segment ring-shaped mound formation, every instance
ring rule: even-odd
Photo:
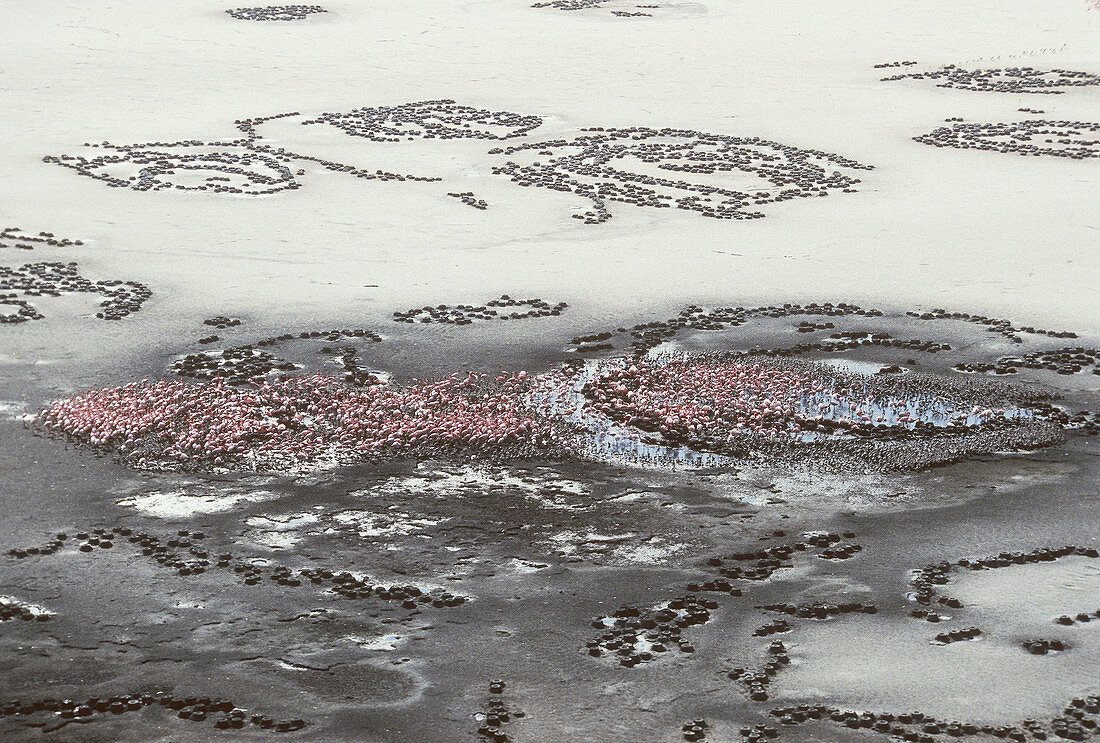
[[[571,12],[589,9],[599,7],[611,2],[611,0],[549,0],[534,3],[530,6],[533,8],[553,8],[558,10]]]
[[[756,207],[801,197],[822,196],[833,190],[850,191],[861,181],[849,171],[868,170],[872,167],[834,154],[791,146],[754,137],[740,137],[687,130],[634,127],[626,129],[593,128],[575,139],[532,142],[491,150],[490,154],[524,157],[523,163],[512,159],[492,170],[523,186],[533,186],[578,194],[592,201],[593,211],[573,215],[587,223],[600,223],[612,218],[607,202],[621,202],[644,207],[685,209],[718,219],[751,219],[766,216]],[[721,178],[738,177],[737,186],[724,184]]]
[[[444,99],[401,104],[394,106],[365,107],[342,113],[323,113],[315,119],[304,121],[303,125],[328,124],[341,129],[351,136],[363,137],[379,142],[397,142],[409,139],[454,139],[469,138],[499,140],[522,137],[542,124],[541,117],[501,111],[496,112],[458,104],[454,100]]]
[[[109,186],[144,191],[171,189],[255,196],[300,188],[300,184],[287,163],[292,160],[288,157],[231,145],[205,145],[198,143],[177,150],[165,150],[143,145],[101,145],[110,148],[110,153],[91,158],[69,155],[47,156],[42,159],[72,169],[80,174],[103,181]]]
[[[230,9],[225,11],[230,16],[239,20],[262,21],[288,21],[301,20],[315,14],[328,12],[322,7],[315,5],[282,5],[280,6],[265,6]]]
[[[988,92],[1042,94],[1061,94],[1066,92],[1058,88],[1082,87],[1100,85],[1100,76],[1089,73],[1059,69],[1044,71],[1026,67],[969,70],[952,65],[948,65],[938,70],[929,72],[903,74],[882,78],[882,82],[906,79],[931,80],[937,81],[937,87]]]
[[[115,280],[92,281],[79,273],[77,262],[66,263],[49,261],[24,264],[20,266],[0,266],[0,305],[10,305],[20,308],[14,313],[0,315],[0,323],[15,323],[45,318],[27,300],[19,298],[21,294],[25,296],[58,296],[75,293],[97,294],[103,297],[97,317],[106,320],[119,320],[140,310],[143,303],[153,295],[150,289],[144,285],[136,282]]]
[[[951,147],[963,149],[975,149],[1011,153],[1024,156],[1049,156],[1082,159],[1100,157],[1100,123],[1060,121],[1030,120],[1012,123],[956,123],[949,127],[940,127],[925,135],[914,137],[915,141],[939,147]]]

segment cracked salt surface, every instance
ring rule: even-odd
[[[554,473],[541,471],[531,475],[518,475],[498,470],[473,467],[465,467],[446,471],[439,470],[417,475],[394,477],[376,489],[355,491],[351,495],[372,496],[413,492],[441,497],[461,496],[465,492],[475,491],[484,492],[493,489],[506,489],[519,492],[524,497],[544,508],[559,510],[582,510],[587,506],[570,501],[570,497],[581,498],[590,495],[590,489],[581,482],[557,477]]]
[[[687,548],[686,544],[669,541],[659,536],[653,536],[638,542],[639,534],[634,532],[612,535],[606,535],[591,531],[583,533],[575,531],[563,531],[550,536],[546,541],[548,548],[557,554],[568,557],[600,555],[607,563],[626,565],[654,565],[664,563],[673,556]]]
[[[118,505],[134,509],[143,515],[166,519],[182,519],[201,515],[219,513],[234,510],[244,503],[255,503],[270,500],[278,496],[274,493],[262,490],[252,490],[245,492],[223,492],[206,495],[196,494],[183,489],[172,491],[155,491],[118,500]]]
[[[343,525],[353,526],[361,537],[365,538],[418,535],[426,529],[453,520],[449,518],[432,519],[414,518],[408,513],[396,512],[387,514],[353,510],[347,510],[332,515],[332,520]]]
[[[9,607],[17,607],[28,612],[34,617],[41,616],[52,616],[55,614],[44,607],[35,604],[22,601],[14,597],[5,595],[0,595],[0,606]]]
[[[404,644],[405,640],[401,636],[394,634],[388,634],[370,638],[363,638],[350,635],[347,639],[358,645],[361,649],[366,650],[387,652],[396,650],[399,647]]]
[[[303,527],[318,523],[319,519],[317,515],[309,513],[301,513],[283,517],[269,516],[253,516],[245,521],[246,525],[254,528],[246,535],[254,543],[274,549],[286,549],[294,546],[300,542],[305,534],[298,531]]]

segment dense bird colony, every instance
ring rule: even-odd
[[[27,300],[19,297],[38,296],[58,296],[71,293],[88,293],[101,295],[106,298],[99,304],[101,308],[96,317],[107,320],[118,320],[138,311],[142,305],[152,294],[148,288],[140,283],[115,280],[92,281],[79,274],[76,262],[36,262],[13,267],[0,265],[0,304],[18,306],[19,310],[15,314],[0,315],[0,323],[13,323],[44,318]]]
[[[1100,85],[1100,76],[1088,73],[1058,69],[1043,71],[1028,67],[1019,67],[983,70],[979,69],[969,70],[952,65],[931,72],[901,74],[881,79],[887,81],[910,79],[939,81],[937,87],[967,90],[1010,93],[1061,94],[1065,92],[1062,88],[1079,87]]]
[[[315,5],[297,5],[248,7],[225,10],[227,14],[236,19],[255,21],[287,21],[302,20],[314,14],[327,12],[323,7]]]
[[[914,137],[914,141],[939,147],[950,147],[962,149],[974,149],[1010,153],[1025,156],[1048,156],[1081,159],[1100,157],[1100,123],[1062,121],[1028,120],[1014,123],[956,123],[949,127],[940,127],[927,134]]]
[[[490,153],[511,157],[523,154],[523,162],[510,160],[492,171],[509,177],[518,184],[574,193],[591,199],[593,210],[573,216],[587,223],[600,223],[612,218],[607,202],[620,202],[644,207],[685,209],[720,219],[749,219],[763,217],[760,205],[803,197],[824,196],[831,190],[853,191],[860,180],[850,172],[871,168],[838,155],[786,145],[754,137],[738,137],[687,130],[634,127],[623,129],[595,127],[584,130],[590,133],[568,140],[539,141],[492,149]],[[721,184],[721,178],[708,178],[728,174],[755,176],[758,182],[754,187],[737,188]]]
[[[39,420],[47,427],[93,445],[115,450],[136,467],[284,467],[309,462],[435,454],[476,455],[489,460],[502,456],[555,456],[564,442],[554,424],[525,407],[523,391],[530,383],[525,372],[493,379],[471,374],[399,389],[382,385],[356,387],[322,375],[293,378],[245,388],[235,387],[219,379],[206,383],[144,382],[88,393],[57,402],[42,412]]]
[[[627,457],[655,463],[680,459],[697,462],[699,453],[724,457],[764,456],[774,461],[810,461],[845,467],[845,461],[904,468],[1000,449],[1045,445],[1060,440],[1060,429],[1026,407],[1034,395],[1004,393],[996,383],[943,380],[916,373],[894,378],[842,374],[831,367],[775,361],[746,361],[729,354],[614,359],[597,364],[571,364],[536,378],[524,372],[492,378],[474,375],[396,388],[376,378],[282,377],[261,383],[254,378],[277,366],[273,358],[253,348],[232,359],[243,371],[224,370],[225,355],[193,355],[179,372],[209,380],[196,384],[180,382],[136,383],[57,401],[37,418],[46,428],[116,452],[132,465],[143,468],[234,469],[276,469],[324,462],[451,455],[487,460],[539,457]]]
[[[746,358],[729,352],[622,358],[567,366],[537,389],[538,403],[586,431],[586,453],[599,457],[625,457],[642,461],[716,463],[726,458],[763,458],[770,462],[811,463],[824,468],[874,467],[884,469],[909,469],[955,460],[975,453],[1052,444],[1063,439],[1059,424],[1032,409],[1044,397],[1026,389],[999,385],[983,387],[964,380],[912,373],[901,376],[872,376],[845,374],[830,366]]]

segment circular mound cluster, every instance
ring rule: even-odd
[[[257,21],[289,21],[306,19],[310,15],[327,12],[323,7],[315,5],[285,5],[281,6],[266,6],[231,9],[224,11],[234,19]]]
[[[278,371],[292,371],[298,368],[296,364],[280,359],[271,353],[257,349],[227,348],[223,350],[189,354],[175,361],[171,368],[177,375],[199,379],[221,379],[230,383],[245,383],[261,379],[271,373]]]
[[[963,149],[977,149],[1010,153],[1026,156],[1050,156],[1080,159],[1100,157],[1100,124],[1084,122],[1030,120],[1013,123],[956,123],[949,127],[940,127],[925,135],[914,137],[915,141],[939,147],[953,147]]]
[[[294,378],[242,389],[218,380],[197,384],[182,382],[135,383],[60,400],[39,414],[38,421],[47,428],[95,446],[115,450],[136,467],[197,468],[227,466],[267,467],[330,460],[376,459],[435,454],[474,455],[489,459],[500,457],[554,456],[562,447],[562,438],[550,421],[532,413],[522,402],[529,381],[525,372],[493,379],[473,374],[399,388],[385,386],[355,387],[325,375]]]
[[[916,743],[934,743],[946,739],[987,741],[992,738],[1021,743],[1034,740],[1042,741],[1052,739],[1082,741],[1094,737],[1100,713],[1100,698],[1094,695],[1071,700],[1059,714],[1043,722],[1030,718],[1012,726],[941,720],[919,711],[899,713],[860,712],[807,704],[770,710],[770,715],[786,728],[811,724],[824,723],[853,730],[865,729],[898,740],[912,741]],[[762,725],[740,730],[745,743],[758,743],[778,737],[778,728]]]
[[[993,363],[957,363],[954,368],[959,371],[974,373],[991,373],[999,375],[1016,374],[1019,368],[1044,369],[1066,376],[1082,373],[1091,373],[1100,377],[1100,350],[1077,346],[1047,351],[1039,351],[1027,354],[1003,356]]]
[[[14,323],[44,318],[28,301],[18,298],[19,293],[29,296],[59,296],[70,293],[91,293],[103,295],[105,299],[100,304],[101,309],[96,315],[99,319],[118,320],[138,311],[144,302],[152,296],[152,292],[145,286],[139,283],[114,280],[93,281],[79,275],[76,262],[37,262],[15,267],[0,266],[0,291],[8,290],[18,293],[0,294],[0,304],[19,306],[17,313],[0,315],[0,323]]]
[[[594,210],[573,216],[592,225],[612,218],[606,202],[613,201],[655,208],[679,208],[722,219],[751,219],[765,216],[756,207],[799,197],[824,196],[831,190],[853,191],[859,179],[841,170],[869,170],[867,166],[837,155],[782,144],[755,137],[738,137],[687,130],[634,127],[625,129],[591,128],[588,134],[566,141],[535,142],[490,150],[490,154],[527,155],[525,163],[510,161],[492,170],[519,184],[575,193],[591,200]],[[742,188],[720,185],[722,175],[750,176],[753,183]],[[679,179],[671,174],[685,174]]]
[[[393,321],[403,323],[435,323],[461,325],[468,325],[478,321],[523,319],[552,316],[559,316],[569,306],[565,301],[552,305],[539,298],[519,300],[503,294],[499,299],[489,301],[484,305],[477,306],[465,305],[449,306],[444,304],[419,308],[413,308],[403,312],[397,311],[393,313]],[[522,311],[502,312],[506,308],[528,308]]]
[[[682,633],[684,628],[707,623],[711,618],[711,611],[719,607],[718,601],[687,594],[647,609],[639,609],[633,606],[622,607],[609,616],[596,617],[591,621],[594,628],[604,630],[603,634],[587,643],[587,653],[593,657],[609,656],[621,666],[629,668],[655,660],[676,645],[682,653],[692,653],[696,649]]]
[[[578,11],[602,6],[612,1],[610,0],[547,0],[534,3],[531,7],[536,8],[552,8],[563,11]]]
[[[479,210],[486,210],[489,204],[483,199],[478,198],[473,192],[450,192],[446,195],[456,198],[466,205]]]
[[[187,354],[173,362],[171,369],[178,375],[200,379],[221,379],[233,384],[257,382],[274,373],[292,371],[301,367],[262,349],[305,341],[326,341],[330,343],[345,341],[381,342],[382,338],[377,333],[363,328],[345,329],[312,330],[267,337],[244,345],[228,347],[215,351]],[[380,381],[367,370],[360,367],[355,359],[359,352],[352,346],[326,346],[319,347],[318,354],[339,355],[339,364],[345,369],[344,380],[356,384],[376,384]],[[208,325],[223,328],[240,326],[240,319],[219,317],[204,321]],[[198,343],[211,343],[221,339],[216,335],[198,339]]]
[[[501,696],[505,689],[505,681],[495,680],[489,683],[488,687],[489,697],[484,708],[475,718],[481,723],[476,731],[478,738],[486,743],[511,743],[512,737],[503,731],[502,727],[517,719],[525,717],[525,713],[521,710],[509,706]]]
[[[170,189],[256,196],[300,188],[294,172],[286,165],[292,158],[231,145],[205,145],[196,142],[204,151],[171,151],[156,149],[146,145],[104,145],[115,152],[91,158],[70,155],[46,156],[42,160],[73,169],[80,174],[104,181],[108,186],[144,191]]]
[[[341,129],[349,135],[367,138],[377,142],[398,142],[409,139],[454,139],[469,138],[499,140],[524,136],[542,124],[541,117],[507,112],[495,112],[458,104],[454,100],[445,99],[402,104],[394,106],[366,107],[343,113],[323,113],[315,119],[304,121],[302,125],[317,124],[328,124]]]
[[[0,230],[0,249],[7,248],[13,248],[23,250],[34,250],[34,244],[62,247],[82,246],[83,242],[79,240],[71,240],[67,238],[57,238],[53,233],[42,231],[35,235],[24,233],[17,227],[7,227]],[[16,241],[11,245],[3,241],[10,240]]]
[[[250,713],[228,700],[205,697],[178,697],[159,692],[154,694],[138,693],[112,696],[92,697],[85,700],[60,699],[46,699],[30,702],[15,700],[0,702],[0,718],[10,716],[28,717],[33,716],[60,718],[61,722],[50,729],[56,730],[72,721],[89,722],[95,719],[135,712],[154,706],[161,706],[173,712],[177,718],[194,722],[212,721],[217,729],[242,729],[248,724],[262,730],[281,733],[299,730],[308,725],[303,719],[279,720],[260,714]]]
[[[967,70],[951,64],[931,72],[903,74],[882,78],[883,82],[905,79],[922,79],[939,81],[936,87],[992,92],[1047,94],[1061,94],[1065,91],[1057,88],[1092,86],[1100,84],[1100,76],[1088,73],[1058,69],[1043,71],[1028,67],[980,70]]]

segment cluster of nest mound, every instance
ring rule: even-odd
[[[469,138],[497,140],[524,136],[542,124],[542,117],[502,111],[495,112],[459,104],[449,99],[408,103],[392,106],[366,107],[343,113],[324,113],[316,118],[302,122],[303,125],[326,124],[339,128],[349,135],[366,138],[379,142],[398,142],[408,139],[460,139]]]
[[[7,227],[0,230],[0,249],[12,248],[22,250],[33,250],[36,245],[44,245],[54,247],[60,247],[83,246],[83,241],[56,237],[53,233],[42,231],[35,235],[23,232],[19,227]]]
[[[760,207],[797,198],[824,196],[833,191],[852,192],[860,181],[855,172],[871,168],[844,157],[753,137],[741,137],[683,129],[615,128],[593,127],[570,139],[546,140],[487,150],[489,155],[522,156],[524,162],[509,160],[491,170],[518,184],[574,193],[592,201],[592,210],[573,216],[590,225],[611,219],[610,202],[657,208],[678,208],[721,219],[752,219],[765,216]],[[302,115],[297,111],[235,121],[244,138],[220,142],[193,140],[122,145],[105,142],[86,146],[108,150],[105,154],[47,156],[42,159],[118,187],[143,191],[172,189],[255,196],[301,188],[298,178],[306,172],[298,166],[310,163],[363,179],[432,182],[441,178],[366,169],[265,144],[255,128],[264,122]],[[525,137],[544,123],[540,116],[477,108],[442,99],[324,113],[299,122],[303,125],[331,125],[351,135],[382,143],[399,143],[411,140],[512,140]],[[448,193],[480,211],[489,205],[471,192]]]
[[[226,10],[227,14],[236,19],[255,21],[288,21],[301,20],[315,14],[328,12],[322,7],[315,5],[296,5],[245,7]]]
[[[1089,73],[1059,69],[1046,71],[1025,67],[968,70],[954,65],[947,65],[937,71],[903,74],[882,78],[883,82],[906,79],[929,80],[937,81],[937,87],[989,92],[1047,94],[1061,94],[1065,92],[1062,88],[1100,85],[1100,76]]]
[[[0,702],[0,717],[18,716],[22,718],[53,718],[44,732],[56,731],[72,722],[86,723],[99,718],[105,718],[160,707],[178,719],[197,723],[206,722],[221,730],[251,728],[264,731],[282,733],[296,731],[308,726],[304,719],[278,720],[262,714],[250,712],[225,699],[202,696],[177,696],[162,692],[96,696],[78,700],[49,698],[32,701],[10,700]]]
[[[450,306],[444,304],[393,312],[393,321],[403,323],[410,323],[468,325],[479,321],[524,319],[553,316],[560,316],[569,305],[564,301],[552,305],[540,298],[524,299],[515,299],[506,294],[483,305],[462,305]]]
[[[96,317],[106,320],[119,320],[137,311],[153,294],[145,285],[135,282],[115,280],[104,280],[94,281],[81,275],[75,262],[38,262],[14,266],[0,266],[0,303],[20,308],[13,314],[0,315],[0,323],[15,323],[44,318],[24,296],[59,296],[64,294],[79,293],[97,294],[104,297]]]
[[[1031,740],[1043,741],[1055,737],[1062,740],[1083,741],[1095,735],[1100,714],[1100,697],[1092,696],[1071,699],[1061,713],[1045,721],[1028,718],[1017,724],[1001,725],[943,720],[919,711],[900,713],[880,712],[860,712],[821,705],[806,704],[772,709],[769,713],[786,728],[820,723],[855,730],[863,730],[896,740],[911,741],[915,743],[937,743],[945,735],[954,740],[988,740],[992,738],[1022,743]],[[758,743],[778,737],[778,729],[761,725],[742,729],[741,733],[746,743]]]
[[[300,188],[295,171],[288,164],[293,159],[287,156],[258,151],[243,144],[188,142],[173,144],[179,149],[164,149],[146,144],[124,145],[101,144],[95,146],[108,149],[110,153],[94,157],[65,155],[44,157],[42,161],[68,167],[80,174],[102,181],[111,187],[147,191],[171,189],[187,191],[207,191],[213,193],[258,196]]]
[[[846,302],[787,303],[752,307],[736,306],[705,308],[698,305],[690,305],[682,309],[675,317],[606,330],[573,338],[570,342],[573,350],[581,353],[613,349],[615,345],[609,342],[620,336],[629,336],[629,349],[636,353],[644,352],[683,334],[698,331],[718,331],[736,327],[755,319],[808,317],[849,318],[879,318],[885,316],[882,310],[862,307]],[[1042,335],[1060,339],[1072,339],[1078,336],[1071,331],[1057,331],[1028,326],[1020,326],[1007,319],[937,308],[927,311],[907,310],[905,316],[924,321],[954,320],[981,326],[1015,343],[1023,343],[1022,334]],[[867,346],[872,341],[890,341],[890,336],[880,333],[864,333],[856,342]],[[939,350],[948,350],[945,345],[922,341],[916,341],[923,350],[930,350],[934,346]],[[840,344],[827,344],[838,348],[823,349],[824,344],[807,344],[803,350],[839,350]],[[798,327],[816,330],[828,326],[801,320]],[[872,345],[895,345],[885,342]],[[904,347],[913,347],[910,341]]]
[[[322,462],[420,458],[451,456],[485,460],[559,457],[565,442],[555,422],[530,411],[523,401],[528,375],[521,373],[494,379],[474,374],[400,388],[384,385],[358,386],[327,376],[293,377],[259,385],[233,386],[221,379],[195,384],[184,382],[145,382],[92,392],[57,401],[37,417],[45,428],[117,453],[135,467],[158,469],[277,469]]]
[[[850,172],[871,168],[841,156],[752,137],[740,137],[680,129],[618,128],[593,127],[584,130],[589,133],[572,139],[531,142],[490,150],[490,154],[509,156],[526,155],[525,162],[510,161],[493,169],[495,173],[506,175],[521,186],[532,186],[577,194],[592,200],[593,210],[573,216],[589,224],[610,220],[609,201],[646,207],[684,209],[719,219],[751,219],[765,216],[758,206],[803,197],[825,196],[830,190],[851,191],[861,181]],[[698,177],[725,173],[748,174],[761,180],[756,189],[731,188],[702,180]],[[691,174],[691,179],[672,177],[677,173]]]
[[[952,147],[962,149],[975,149],[1008,153],[1024,156],[1043,156],[1082,159],[1100,157],[1100,124],[1090,122],[1028,120],[1014,123],[956,123],[949,127],[940,127],[927,134],[914,137],[914,141],[939,147]]]

